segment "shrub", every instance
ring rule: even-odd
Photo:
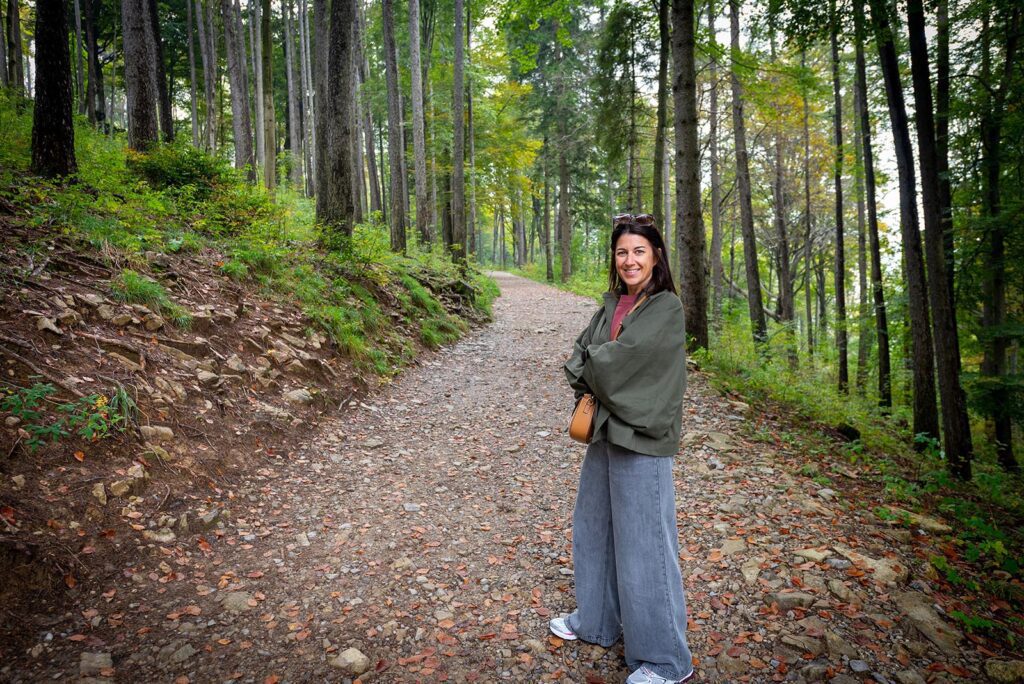
[[[127,161],[129,169],[157,189],[191,187],[195,199],[204,200],[210,196],[215,188],[233,177],[233,172],[225,160],[210,155],[188,144],[182,143],[158,145],[145,153],[129,151]]]

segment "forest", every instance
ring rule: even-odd
[[[429,313],[418,338],[430,348],[457,339],[466,326],[442,310],[408,274],[454,283],[441,299],[469,302],[490,287],[485,272],[506,271],[596,299],[606,289],[612,215],[650,213],[665,238],[687,321],[688,354],[726,395],[758,402],[835,438],[854,462],[900,462],[902,476],[879,465],[884,493],[904,502],[929,502],[967,527],[967,555],[1020,590],[1020,459],[1024,396],[1020,351],[1024,328],[1024,71],[1019,54],[1024,6],[1011,0],[422,0],[2,0],[0,55],[0,212],[79,236],[119,264],[151,250],[218,247],[218,274],[292,298],[366,374],[389,380],[416,352],[392,335],[361,285],[345,285],[338,301],[323,302],[335,284],[365,278],[406,288],[395,301],[421,303]],[[1004,640],[1022,629],[1019,619],[1000,623]],[[32,192],[20,185],[25,173],[45,184]],[[166,318],[192,319],[165,301]],[[372,310],[351,313],[342,301]]]

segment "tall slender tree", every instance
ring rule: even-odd
[[[406,220],[404,194],[404,146],[405,142],[402,123],[402,106],[397,63],[397,50],[394,29],[393,6],[392,0],[382,0],[383,32],[388,108],[388,151],[391,170],[390,179],[390,222],[391,250],[403,253],[406,249]]]
[[[297,68],[294,25],[292,20],[293,4],[292,0],[284,0],[283,4],[284,22],[284,39],[288,96],[289,136],[290,158],[290,179],[292,187],[299,191],[303,186],[303,166],[301,110],[301,100],[299,93],[301,89]]]
[[[205,145],[206,149],[211,152],[216,149],[215,98],[214,93],[216,73],[216,52],[213,48],[212,36],[209,35],[211,27],[206,19],[207,15],[202,0],[195,0],[196,22],[203,68],[205,114],[204,119]],[[208,4],[215,0],[206,0]]]
[[[197,99],[197,81],[194,48],[194,25],[192,5],[191,0],[185,0],[187,29],[187,43],[189,67],[190,107],[190,115],[192,142],[193,146],[200,147],[200,136]]]
[[[714,0],[709,0],[707,4],[708,30],[708,39],[711,43],[709,50],[709,79],[708,144],[710,183],[710,210],[712,226],[710,261],[712,300],[712,320],[715,327],[721,324],[721,309],[723,293],[723,271],[722,256],[723,234],[721,215],[721,187],[719,163],[718,129],[719,117],[718,94],[718,47],[715,28],[716,6]]]
[[[16,93],[24,95],[25,87],[25,73],[20,13],[20,0],[8,0],[7,6],[6,27],[8,81]]]
[[[422,78],[422,68],[420,54],[420,23],[419,0],[409,0],[409,34],[412,124],[416,207],[416,221],[419,238],[425,246],[431,243],[431,205],[427,180]]]
[[[276,129],[273,93],[273,54],[272,45],[273,37],[271,27],[271,7],[270,0],[262,0],[261,25],[261,62],[260,77],[262,81],[263,134],[264,140],[264,185],[269,191],[273,192],[276,186]]]
[[[167,77],[157,0],[143,0],[148,17],[149,24],[148,28],[149,34],[148,41],[152,64],[152,69],[155,80],[158,99],[159,126],[163,140],[169,142],[174,140],[173,115],[168,81]]]
[[[455,0],[455,50],[453,70],[453,145],[452,154],[453,158],[452,183],[452,256],[456,262],[464,262],[466,258],[466,226],[464,160],[465,138],[464,115],[465,100],[464,87],[464,53],[463,22],[464,0]]]
[[[789,248],[789,239],[786,222],[787,200],[785,193],[785,178],[783,144],[782,115],[781,108],[777,103],[774,107],[776,120],[773,133],[774,154],[773,210],[779,278],[779,319],[786,328],[784,333],[787,343],[790,364],[795,367],[798,361],[794,327],[795,323],[795,310]],[[775,29],[771,29],[771,46],[772,60],[777,61]]]
[[[938,152],[935,136],[934,112],[924,13],[923,0],[908,0],[906,5],[914,99],[925,237],[926,260],[934,339],[941,342],[934,346],[942,411],[942,431],[946,456],[952,475],[964,480],[970,480],[973,449],[965,396],[959,379],[961,367],[959,340],[953,294],[946,274],[945,251],[942,216],[948,212],[941,205]]]
[[[35,29],[37,81],[31,143],[32,153],[31,167],[34,172],[47,177],[67,176],[77,171],[74,143],[74,131],[72,117],[72,94],[71,71],[65,0],[37,0]]]
[[[4,17],[5,11],[5,7],[0,2],[0,30],[4,31],[0,39],[0,87],[7,87],[9,84],[9,78],[7,52],[7,38],[6,25]]]
[[[78,114],[86,114],[86,102],[85,81],[83,71],[83,45],[82,14],[80,4],[80,0],[74,0],[75,34],[75,66],[76,64],[75,81],[76,92],[78,99]]]
[[[235,18],[235,4],[233,0],[221,0],[221,12],[224,29],[225,46],[231,95],[231,105],[235,167],[239,169],[247,169],[249,180],[255,180],[255,175],[250,114],[245,82],[246,59],[243,38],[239,33]]]
[[[739,36],[739,0],[729,0],[731,46],[733,58],[733,67],[731,71],[732,99],[732,113],[735,143],[736,170],[746,273],[748,306],[755,346],[763,346],[767,341],[767,327],[762,297],[753,216],[750,176],[743,105],[743,90],[736,67],[742,60]]]
[[[835,328],[837,352],[838,380],[839,393],[847,393],[849,384],[848,359],[848,337],[846,317],[845,283],[846,279],[843,189],[842,181],[844,153],[843,142],[841,85],[839,70],[839,18],[836,12],[836,0],[831,0],[829,10],[831,57],[834,108],[833,115],[834,145],[834,177],[835,209],[834,282],[836,305],[836,324]]]
[[[700,166],[697,136],[697,105],[695,51],[695,8],[693,0],[672,0],[672,51],[674,67],[673,89],[675,110],[674,120],[676,148],[676,223],[681,295],[686,321],[688,345],[691,351],[708,346],[707,303],[707,285],[705,261],[705,231],[702,217],[699,180]]]
[[[90,122],[95,124],[106,122],[108,115],[112,117],[112,111],[108,113],[104,98],[104,79],[99,57],[100,52],[98,41],[98,13],[101,7],[101,0],[85,0],[85,27],[87,58],[87,70],[88,82],[86,88],[87,114]]]
[[[896,159],[900,193],[900,219],[911,335],[911,356],[913,367],[913,429],[915,434],[934,439],[939,438],[939,424],[935,394],[935,369],[928,303],[929,299],[925,275],[917,209],[917,198],[912,147],[903,89],[888,7],[885,0],[869,0],[873,27],[885,86]]]
[[[671,39],[669,27],[669,0],[658,0],[659,54],[657,90],[657,114],[654,145],[653,176],[653,214],[655,218],[655,224],[666,236],[669,218],[665,212],[663,192],[665,170],[667,113],[669,84],[668,78],[670,43]]]

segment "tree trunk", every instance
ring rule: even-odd
[[[664,210],[663,186],[664,160],[666,156],[665,142],[667,121],[669,51],[671,38],[669,30],[669,0],[658,0],[659,54],[658,72],[657,113],[654,148],[653,191],[653,213],[656,227],[667,237],[668,217]]]
[[[422,68],[420,54],[420,17],[418,0],[409,0],[409,29],[412,129],[413,142],[417,232],[422,245],[428,245],[432,242],[431,217],[431,206],[427,181],[424,112],[423,105]]]
[[[149,37],[158,97],[159,121],[162,137],[165,142],[171,142],[174,138],[174,133],[171,100],[168,86],[157,4],[157,0],[143,0],[148,16],[150,36]]]
[[[264,111],[263,106],[263,95],[264,87],[261,75],[263,50],[261,37],[262,25],[261,15],[262,17],[261,0],[249,0],[249,28],[253,78],[255,85],[255,96],[253,104],[255,118],[256,163],[258,173],[262,178],[266,164]]]
[[[963,480],[970,480],[973,449],[965,394],[960,383],[961,364],[958,333],[953,294],[946,272],[943,216],[952,212],[941,204],[938,152],[935,136],[934,114],[924,12],[922,0],[907,0],[907,17],[913,86],[925,233],[926,261],[934,339],[942,342],[934,347],[942,411],[942,429],[945,451],[951,474]]]
[[[838,41],[839,19],[836,13],[835,0],[830,2],[830,34],[834,108],[833,116],[834,130],[834,177],[835,211],[834,283],[836,302],[836,322],[835,329],[838,361],[838,389],[841,394],[847,393],[849,384],[848,363],[848,338],[846,318],[845,283],[846,279],[843,193],[842,182],[843,164],[842,107],[839,72],[839,52]]]
[[[477,210],[476,203],[475,150],[473,113],[472,86],[471,76],[466,77],[466,101],[468,132],[470,193],[467,223],[467,238],[468,254],[475,254],[477,250],[476,237]],[[470,0],[466,1],[466,51],[467,63],[472,64],[471,37],[471,15]],[[532,236],[531,238],[531,260],[532,258]]]
[[[936,28],[936,70],[935,105],[936,139],[942,231],[946,265],[947,289],[948,293],[955,293],[954,284],[955,261],[954,256],[954,237],[952,212],[951,181],[948,156],[949,132],[950,84],[949,26],[948,0],[936,0],[937,15]],[[950,305],[955,307],[955,300]]]
[[[738,198],[740,210],[748,295],[748,307],[754,343],[759,347],[767,343],[767,328],[762,297],[753,219],[750,177],[746,141],[746,131],[743,110],[743,91],[735,66],[731,71],[732,97],[732,111],[734,130],[737,173]],[[729,0],[730,11],[731,45],[734,62],[742,59],[739,41],[739,0]]]
[[[290,179],[292,187],[298,192],[303,188],[303,166],[301,108],[299,93],[300,88],[298,76],[296,70],[295,47],[295,33],[292,20],[292,0],[284,0],[283,7],[285,26],[285,51],[288,91],[290,163]]]
[[[31,168],[33,172],[46,177],[60,177],[76,173],[77,167],[74,146],[74,132],[72,116],[72,88],[68,33],[66,21],[66,4],[64,0],[37,0],[35,29],[37,81],[31,143]]]
[[[99,0],[85,0],[85,35],[87,59],[87,80],[86,91],[87,113],[90,123],[101,124],[107,122],[108,114],[106,110],[103,73],[99,60],[97,13],[99,5]]]
[[[146,6],[149,0],[121,0],[122,8],[123,37],[128,126],[128,144],[131,149],[144,151],[158,141],[157,106],[157,88],[153,55],[149,42],[149,14]]]
[[[560,137],[561,141],[558,154],[559,185],[558,192],[558,215],[557,219],[560,242],[561,274],[561,282],[568,282],[572,272],[571,263],[571,231],[569,205],[569,167],[567,155],[565,148],[566,143],[565,138],[566,133],[564,122],[560,122]]]
[[[3,30],[3,36],[0,36],[0,87],[8,88],[9,82],[9,75],[8,71],[9,67],[7,56],[7,39],[6,24],[4,19],[5,7],[0,2],[0,30]]]
[[[1011,86],[1021,25],[1021,12],[1019,7],[1014,7],[1007,18],[1003,69],[998,87],[988,89],[989,100],[982,116],[982,173],[986,212],[989,219],[987,234],[987,266],[983,288],[984,295],[982,321],[987,334],[980,371],[993,385],[987,398],[989,407],[988,413],[994,424],[996,453],[1000,465],[1009,472],[1019,472],[1019,467],[1013,449],[1010,397],[1006,387],[1008,336],[1005,330],[1007,310],[1006,273],[1006,239],[1012,229],[1011,217],[1003,215],[1000,179],[1002,174],[1001,157],[1003,121],[1007,92]],[[984,46],[987,55],[989,43],[987,25],[984,31]],[[991,81],[986,72],[983,77],[986,82]]]
[[[877,207],[875,192],[874,156],[871,140],[871,126],[867,103],[866,71],[863,44],[865,29],[864,25],[863,6],[861,0],[855,0],[854,5],[856,51],[856,73],[855,86],[858,96],[855,101],[860,122],[859,128],[863,161],[868,234],[871,257],[871,284],[876,326],[876,333],[878,349],[878,380],[879,406],[888,410],[892,405],[890,346],[886,307],[883,287]]]
[[[316,136],[315,119],[313,103],[312,62],[310,56],[310,46],[308,26],[308,13],[306,0],[300,0],[299,28],[301,65],[302,69],[304,139],[305,143],[304,148],[305,154],[304,159],[307,196],[313,196],[316,186],[314,153],[316,149]],[[366,135],[370,137],[368,154],[371,161],[371,173],[375,173],[376,169],[373,164],[372,147],[372,132],[368,126]],[[372,204],[371,209],[379,210],[379,201],[375,208]]]
[[[214,92],[216,52],[211,49],[211,38],[208,34],[212,28],[208,24],[201,0],[195,0],[196,18],[202,63],[203,63],[205,106],[205,144],[208,152],[212,152],[216,149],[215,130]],[[214,0],[207,0],[208,4]]]
[[[717,329],[721,322],[721,315],[723,280],[723,268],[722,257],[723,233],[721,217],[721,195],[719,165],[718,136],[718,74],[717,41],[710,51],[709,69],[710,73],[709,134],[709,153],[712,233],[710,254],[712,289],[712,320]],[[715,41],[715,20],[716,12],[714,0],[708,0],[708,24],[709,40]]]
[[[272,194],[276,186],[276,126],[273,96],[273,61],[271,21],[271,7],[270,0],[262,0],[261,25],[261,63],[264,150],[265,157],[264,180],[265,186]],[[343,96],[347,101],[352,87]],[[350,79],[345,80],[351,85]]]
[[[369,169],[370,195],[370,210],[379,212],[383,210],[382,198],[382,181],[378,172],[377,157],[374,145],[373,133],[374,127],[370,106],[367,102],[362,112],[367,164]],[[359,77],[360,84],[365,84],[369,79],[369,65],[365,49],[360,56]],[[365,34],[365,24],[363,15],[360,9],[358,28],[361,34]]]
[[[316,208],[318,221],[324,228],[321,239],[327,248],[338,249],[344,246],[352,232],[355,209],[355,199],[352,195],[352,175],[355,171],[352,156],[352,137],[355,133],[355,126],[351,116],[352,110],[346,101],[352,91],[352,52],[354,48],[353,26],[357,19],[356,0],[334,0],[328,5],[328,0],[314,0],[314,20],[319,36],[316,47],[314,73],[316,94],[317,166]]]
[[[858,347],[856,373],[856,388],[859,395],[865,396],[868,374],[868,358],[870,353],[872,328],[870,322],[868,295],[866,213],[864,190],[863,161],[858,132],[860,127],[856,113],[859,109],[859,91],[854,88],[854,145],[856,164],[855,181],[856,185],[857,229],[858,244],[857,257],[858,289]]]
[[[918,225],[916,186],[913,164],[913,154],[902,84],[900,80],[899,66],[885,0],[870,0],[872,19],[886,90],[897,164],[900,192],[902,245],[904,256],[911,336],[914,386],[913,397],[913,434],[938,439],[939,425],[935,399],[935,371],[931,331],[929,322],[928,293],[925,278],[921,240]]]
[[[697,108],[695,54],[695,9],[693,0],[672,0],[672,35],[674,116],[676,159],[676,235],[680,273],[679,278],[689,351],[708,347],[707,306],[707,287],[705,261],[705,231],[701,213],[699,151],[697,137]]]
[[[25,95],[25,71],[23,49],[23,43],[20,19],[20,0],[8,0],[6,22],[7,54],[8,81],[17,95]]]
[[[402,106],[398,80],[397,53],[394,31],[393,6],[392,0],[382,0],[383,23],[383,33],[385,60],[388,113],[388,150],[390,169],[390,224],[391,250],[404,253],[406,249],[405,203],[403,198],[404,138],[402,120]]]
[[[235,166],[238,169],[248,169],[248,180],[255,180],[251,124],[243,71],[246,67],[246,62],[242,38],[238,33],[235,18],[235,9],[233,0],[221,0],[221,10],[225,41],[225,50],[227,58],[229,85],[230,83]]]
[[[190,115],[192,142],[193,146],[198,148],[200,144],[197,98],[197,80],[195,64],[194,43],[194,24],[191,0],[185,0],[186,10],[188,52],[190,84]],[[94,0],[84,0],[89,4]]]
[[[788,356],[791,367],[795,368],[798,362],[797,351],[797,342],[794,329],[795,323],[794,299],[790,260],[789,245],[786,222],[787,201],[784,190],[784,168],[782,118],[781,108],[777,103],[774,107],[777,120],[774,133],[774,156],[773,213],[777,243],[777,252],[779,271],[779,317],[785,328],[784,334],[787,340]],[[777,60],[774,29],[771,36],[771,51],[772,61]]]
[[[811,221],[812,211],[810,185],[810,147],[809,124],[809,105],[805,85],[801,94],[803,114],[803,151],[804,227],[804,259],[805,263],[803,285],[805,296],[806,332],[808,356],[813,360],[815,344],[811,287],[812,257]],[[806,70],[806,52],[801,51],[801,67]]]
[[[464,106],[465,98],[463,76],[464,78],[463,0],[455,0],[455,45],[453,85],[453,164],[452,168],[453,258],[457,263],[465,262],[466,228],[464,174],[464,147],[465,143],[464,124]]]
[[[550,149],[547,137],[545,136],[542,151],[543,176],[544,188],[543,227],[542,235],[545,253],[546,276],[547,282],[554,282],[552,241],[550,216],[551,212],[550,182],[548,173]]]
[[[80,0],[74,0],[75,33],[76,79],[75,83],[78,100],[78,113],[81,115],[87,113],[87,103],[85,87],[85,80],[83,72],[83,59],[82,14],[80,6]]]

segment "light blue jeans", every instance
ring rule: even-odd
[[[589,444],[582,468],[573,517],[573,553],[577,610],[568,617],[569,626],[582,640],[609,647],[623,636],[626,662],[631,671],[644,665],[663,678],[680,680],[692,671],[692,658],[685,635],[687,616],[679,563],[672,458],[641,455],[604,441]]]

